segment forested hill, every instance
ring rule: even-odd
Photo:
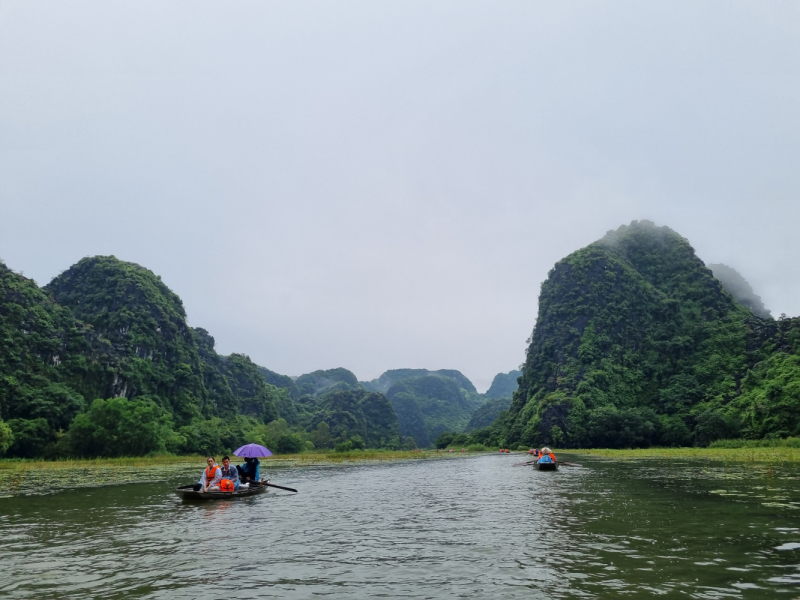
[[[523,373],[517,370],[513,370],[508,373],[498,373],[494,378],[490,387],[484,395],[488,398],[510,398],[518,388],[518,379]]]
[[[407,369],[394,369],[386,371],[378,378],[368,382],[360,382],[363,387],[370,390],[385,393],[390,389],[395,382],[420,377],[431,375],[453,379],[459,387],[469,393],[478,393],[473,383],[464,375],[460,371],[451,369],[443,369],[432,371],[425,369]]]
[[[520,384],[509,411],[476,438],[509,445],[550,443],[564,447],[672,445],[703,443],[722,437],[800,434],[800,321],[787,319],[778,322],[761,319],[731,296],[695,254],[688,241],[668,228],[634,221],[558,262],[541,287],[538,316],[527,352]]]
[[[360,382],[364,388],[387,394],[398,416],[400,431],[402,435],[414,441],[420,447],[430,446],[440,433],[447,431],[463,432],[476,409],[483,405],[486,398],[477,392],[471,381],[458,370],[444,369],[433,371],[425,369],[393,369],[385,372],[378,378],[368,382]]]
[[[294,452],[313,447],[401,446],[397,417],[390,402],[383,395],[362,391],[354,375],[342,369],[300,377],[297,382],[258,366],[243,354],[219,355],[214,348],[214,339],[205,329],[188,327],[182,302],[151,270],[110,257],[94,257],[82,260],[42,288],[0,263],[0,453],[18,457],[126,455],[162,451],[212,453],[229,450],[247,442],[266,443],[279,452]],[[346,380],[350,385],[328,385],[330,380]]]

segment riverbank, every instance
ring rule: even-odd
[[[156,456],[115,458],[47,460],[0,459],[0,498],[24,494],[45,494],[68,489],[160,481],[183,475],[190,476],[198,474],[205,465],[205,456],[186,456],[158,455]],[[320,466],[368,462],[450,459],[466,456],[468,453],[454,453],[430,451],[399,451],[367,450],[346,452],[308,453],[273,456],[261,461],[262,472],[274,469],[299,466]]]
[[[716,447],[702,448],[697,447],[677,448],[619,449],[581,449],[561,450],[560,452],[568,454],[594,456],[618,460],[659,459],[701,459],[718,461],[780,463],[800,461],[800,448],[781,446],[757,447],[725,448]]]

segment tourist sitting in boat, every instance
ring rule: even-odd
[[[541,455],[537,462],[542,463],[552,463],[556,462],[556,458],[552,452],[549,448],[546,447],[541,449]]]
[[[217,465],[214,457],[207,457],[207,467],[203,472],[199,483],[194,486],[196,491],[201,491],[205,492],[210,491],[219,491],[219,483],[222,477],[221,468]]]
[[[221,479],[219,483],[219,489],[226,492],[238,490],[240,484],[238,471],[237,467],[231,465],[229,456],[225,456],[222,461],[221,474]]]
[[[260,461],[256,458],[245,458],[245,464],[237,466],[236,468],[238,472],[239,478],[242,483],[251,483],[260,481],[260,476],[259,469]]]

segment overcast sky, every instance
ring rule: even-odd
[[[191,325],[209,329],[221,353],[242,352],[274,371],[294,375],[322,368],[347,367],[363,380],[399,367],[459,368],[483,391],[496,373],[518,367],[535,321],[539,286],[557,260],[632,219],[650,219],[687,236],[705,263],[726,262],[747,277],[773,314],[800,315],[800,2],[640,2],[468,1],[96,2],[0,2],[0,258],[42,285],[85,255],[110,254],[151,268],[183,299]]]

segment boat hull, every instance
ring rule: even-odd
[[[178,487],[175,491],[178,496],[185,500],[199,501],[218,500],[231,500],[261,494],[267,492],[267,486],[263,484],[257,485],[250,484],[249,489],[242,489],[232,492],[220,492],[216,491],[208,492],[194,491],[193,484]]]
[[[546,463],[535,463],[534,468],[540,471],[553,471],[558,470],[558,461],[554,462]]]

